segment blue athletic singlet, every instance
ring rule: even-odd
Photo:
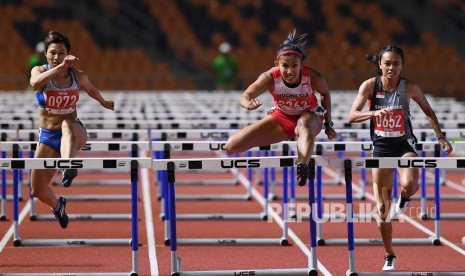
[[[76,109],[76,105],[79,99],[79,86],[76,79],[75,75],[72,69],[68,69],[68,72],[71,77],[72,81],[71,85],[68,87],[57,87],[51,79],[42,91],[36,93],[36,101],[39,107],[46,109],[49,113],[56,114],[68,114],[74,112]],[[46,66],[46,70],[50,70],[48,64]]]

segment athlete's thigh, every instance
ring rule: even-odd
[[[395,174],[395,169],[385,168],[375,168],[377,169],[372,169],[373,185],[374,193],[379,203],[380,199],[388,197],[390,200],[394,180]]]
[[[85,128],[80,121],[75,121],[73,124],[73,130],[76,137],[76,145],[78,149],[82,148],[85,144],[87,141],[87,132]]]
[[[235,143],[237,148],[249,148],[257,146],[263,146],[289,139],[288,138],[287,135],[277,121],[271,116],[267,116],[259,121],[245,127],[237,132],[233,135],[231,140]]]
[[[56,169],[33,169],[31,173],[31,184],[33,189],[44,186],[48,186],[51,180],[56,172]],[[60,154],[58,153],[50,147],[44,144],[39,144],[36,149],[35,158],[59,158]]]
[[[297,136],[304,131],[309,129],[311,132],[312,136],[316,136],[317,135],[321,132],[322,124],[321,118],[319,116],[312,112],[304,112],[299,119],[295,130]]]

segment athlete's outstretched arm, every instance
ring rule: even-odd
[[[114,102],[111,100],[105,100],[99,91],[91,82],[88,77],[84,72],[80,71],[79,72],[79,85],[87,94],[98,102],[104,107],[111,110],[114,110]]]
[[[240,101],[240,105],[244,108],[248,110],[255,110],[263,104],[255,98],[259,96],[266,91],[273,90],[273,78],[270,71],[268,71],[261,74],[257,79],[257,80],[250,85],[248,87],[241,96]]]

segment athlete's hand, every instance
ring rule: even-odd
[[[113,110],[114,110],[114,102],[111,100],[106,100],[102,103],[101,104],[102,106],[108,109]]]
[[[390,115],[393,109],[391,108],[385,108],[383,109],[377,110],[373,113],[374,117],[376,117],[384,115]]]
[[[332,127],[328,126],[326,127],[325,128],[325,133],[330,141],[331,140],[332,140],[336,138],[337,137],[337,133],[336,132]]]
[[[72,55],[67,55],[64,59],[62,63],[65,69],[66,68],[70,68],[74,66],[79,60],[80,59]]]
[[[444,138],[442,138],[438,140],[438,142],[442,149],[448,154],[450,154],[452,152],[453,148],[450,142]]]
[[[262,104],[259,100],[255,99],[251,99],[247,106],[245,108],[250,111],[250,110],[254,110],[260,107]]]

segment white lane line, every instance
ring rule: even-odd
[[[424,226],[411,218],[405,215],[402,215],[402,219],[406,221],[421,231],[428,235],[433,236],[436,234]],[[452,249],[463,255],[465,255],[465,250],[457,246],[452,242],[441,236],[440,237],[440,241],[444,244],[448,246]],[[332,176],[333,177],[337,177],[338,173],[333,170],[329,168],[325,168],[325,173]],[[371,200],[371,201],[376,202],[374,195],[368,192],[365,192],[366,197]],[[359,186],[353,183],[353,189],[357,191],[357,192],[361,192],[363,190]]]
[[[288,228],[288,234],[289,236],[301,250],[303,252],[304,252],[310,261],[310,255],[311,253],[308,247],[295,233],[292,229]],[[265,204],[265,198],[252,186],[252,194],[255,199],[259,202],[263,208]],[[269,210],[268,215],[272,215],[274,220],[278,223],[281,228],[285,227],[283,221],[281,218],[274,210]],[[318,259],[317,264],[318,269],[324,276],[330,276],[332,275]],[[240,172],[238,176],[240,182],[247,187],[251,184],[247,178]],[[233,173],[236,174],[237,170],[233,168]]]
[[[14,234],[14,223],[12,223],[12,224],[8,230],[5,234],[0,242],[0,252],[2,252],[2,251],[7,244],[10,239]],[[28,201],[19,215],[18,220],[18,224],[22,224],[21,223],[28,214],[30,210],[31,206],[31,202],[29,199]]]
[[[150,194],[150,182],[149,178],[148,169],[141,169],[142,172],[141,177],[141,181],[143,194],[143,198],[145,218],[147,237],[147,243],[148,253],[150,264],[150,275],[159,276],[158,264],[156,254],[156,247],[154,226],[152,210],[152,206]]]

